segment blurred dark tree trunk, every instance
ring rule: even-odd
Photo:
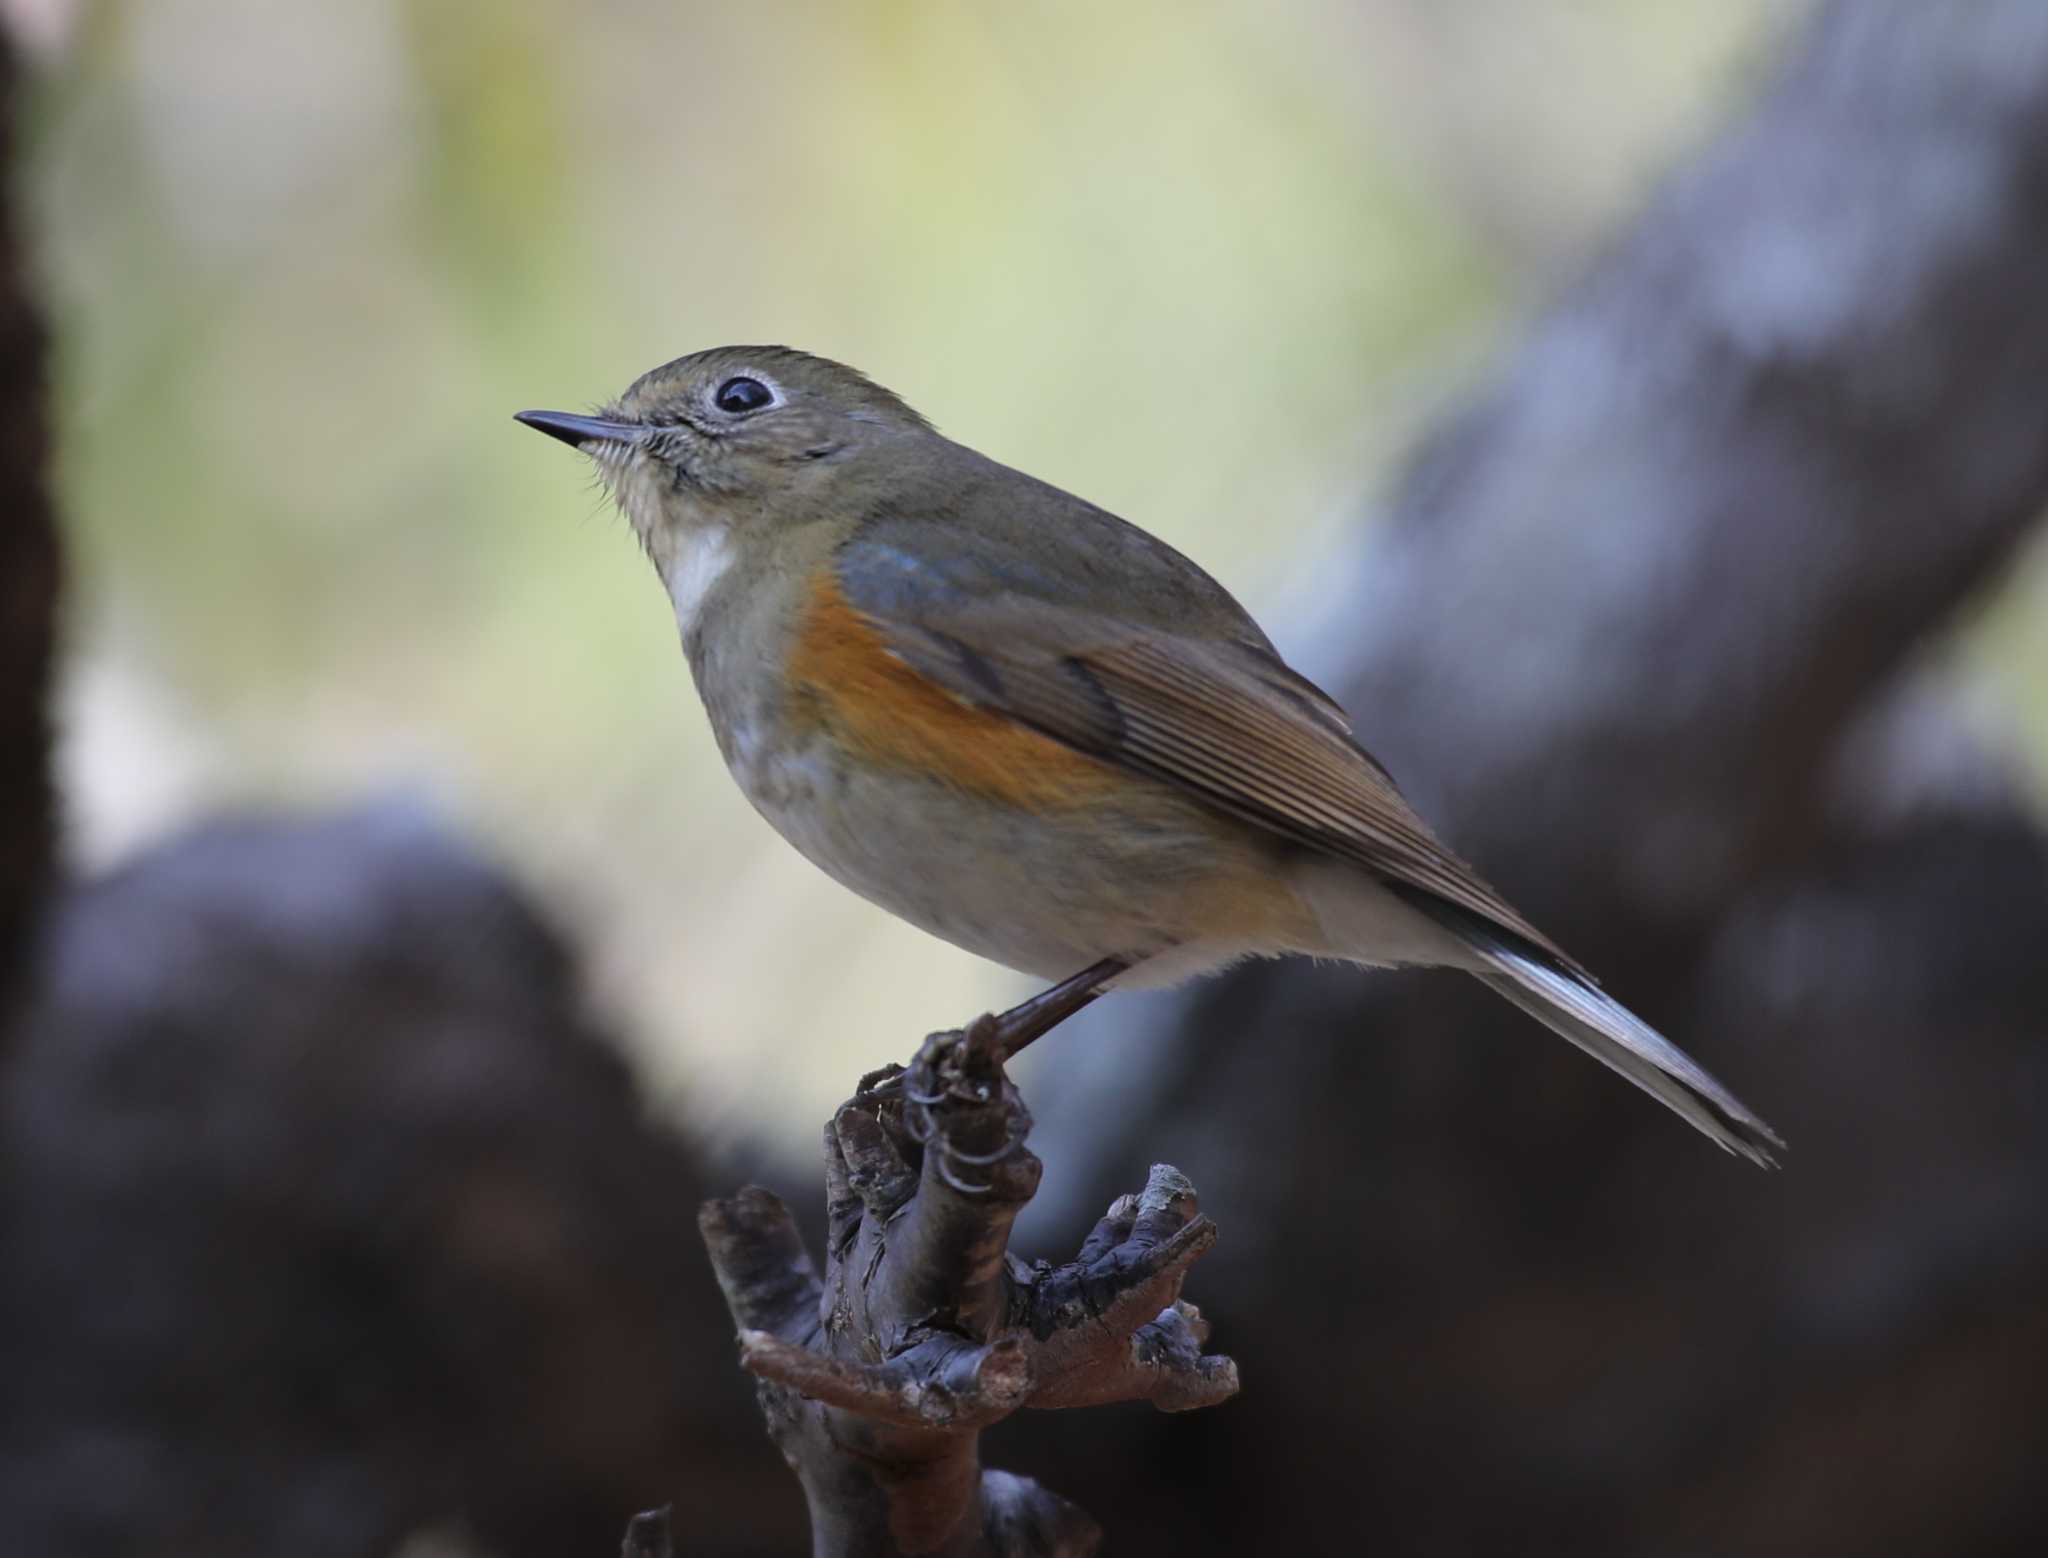
[[[32,288],[10,181],[0,188],[0,1012],[7,1006],[29,921],[50,877],[55,829],[48,765],[49,731],[48,698],[58,579],[58,550],[45,480],[48,440],[45,400],[45,334]],[[19,77],[12,46],[0,35],[0,171],[12,170]]]
[[[2011,558],[2048,500],[2048,17],[2038,0],[1859,0],[1825,7],[1750,113],[1676,176],[1411,465],[1356,572],[1332,677],[1365,738],[1457,845],[1627,1000],[1717,1070],[1793,1144],[1782,1176],[1755,1174],[1713,1152],[1616,1080],[1454,977],[1253,967],[1154,1006],[1149,1023],[1113,1001],[1036,1061],[1047,1161],[1092,1160],[1091,1199],[1157,1153],[1188,1168],[1229,1237],[1205,1270],[1204,1306],[1238,1341],[1244,1397],[1196,1422],[1061,1423],[1015,1462],[1104,1514],[1121,1551],[1342,1551],[1362,1523],[1390,1553],[2039,1551],[2048,1483],[2048,847],[2001,764],[1914,667],[1926,646]],[[1266,1173],[1276,1135],[1292,1141],[1292,1182]],[[1132,1499],[1131,1456],[1153,1466],[1150,1496]]]

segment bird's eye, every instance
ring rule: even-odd
[[[774,398],[772,391],[757,378],[738,376],[724,381],[716,390],[715,403],[719,410],[733,414],[739,414],[760,409],[771,404]]]

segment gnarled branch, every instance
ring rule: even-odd
[[[825,1130],[828,1229],[825,1273],[821,1279],[783,1202],[755,1187],[705,1205],[699,1221],[739,1334],[742,1367],[758,1376],[770,1433],[804,1486],[819,1554],[934,1554],[1063,1558],[1095,1552],[1101,1535],[1091,1518],[1032,1481],[979,1466],[979,1433],[1023,1407],[1060,1408],[1142,1399],[1170,1412],[1214,1405],[1238,1389],[1235,1364],[1202,1351],[1208,1327],[1179,1293],[1189,1267],[1215,1244],[1216,1227],[1199,1212],[1193,1187],[1175,1168],[1155,1165],[1141,1194],[1119,1196],[1066,1265],[1027,1264],[1007,1251],[1012,1223],[1039,1186],[1043,1165],[1023,1146],[1031,1118],[1005,1074],[998,1018],[931,1036],[910,1066],[872,1074]]]

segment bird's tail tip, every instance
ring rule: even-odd
[[[1779,1167],[1777,1154],[1788,1150],[1783,1138],[1686,1053],[1591,983],[1521,950],[1497,944],[1477,948],[1492,968],[1477,975],[1498,993],[1665,1104],[1725,1150],[1768,1170]]]

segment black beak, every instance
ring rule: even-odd
[[[593,442],[633,443],[647,430],[638,423],[619,422],[568,413],[529,410],[516,413],[515,420],[578,448]]]

